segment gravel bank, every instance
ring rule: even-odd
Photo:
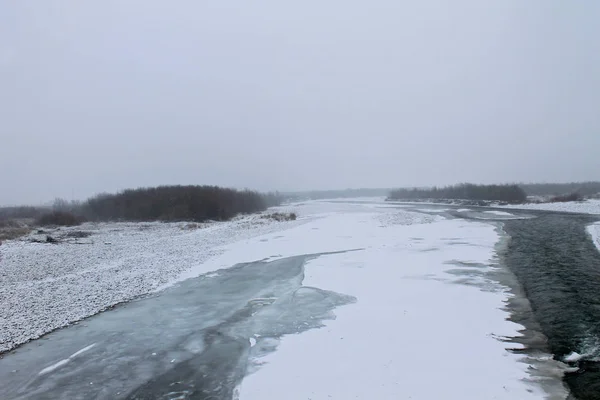
[[[70,238],[57,244],[31,242],[32,237],[4,242],[0,247],[0,353],[4,352],[53,330],[65,326],[106,309],[116,304],[156,290],[176,280],[180,274],[223,252],[222,246],[260,235],[286,229],[304,223],[301,221],[277,222],[254,215],[227,222],[193,225],[185,223],[115,223],[87,224],[78,227],[49,231],[53,237],[65,236],[68,232],[81,231],[92,233],[89,237]]]

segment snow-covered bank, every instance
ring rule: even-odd
[[[27,341],[101,311],[111,306],[150,292],[172,283],[184,272],[223,252],[222,246],[234,242],[300,225],[306,221],[275,222],[255,215],[224,222],[205,224],[167,223],[118,223],[86,224],[73,228],[62,228],[62,232],[82,231],[92,233],[90,237],[70,240],[61,244],[33,243],[24,240],[4,242],[0,247],[0,353]]]
[[[579,202],[568,202],[546,203],[536,203],[517,205],[496,206],[498,207],[529,210],[542,210],[563,212],[567,212],[591,214],[600,214],[600,200],[596,199],[590,199]]]
[[[600,214],[600,199],[590,199],[583,201],[564,202],[550,203],[533,203],[510,205],[501,205],[494,202],[488,202],[486,207],[527,210],[541,210],[590,214]],[[462,205],[466,207],[473,207],[475,210],[481,206],[472,204],[468,201],[454,200],[449,202],[421,201],[404,201],[400,202],[394,201],[387,201],[387,204],[399,206],[405,205],[422,206],[430,205],[443,206],[457,206]],[[465,211],[468,209],[460,209],[457,211]]]
[[[229,266],[242,261],[279,258],[294,255],[360,249],[352,252],[322,256],[306,264],[303,285],[354,296],[358,302],[335,310],[336,320],[327,322],[324,328],[284,337],[276,351],[266,356],[259,354],[250,363],[250,372],[239,388],[241,400],[300,399],[455,399],[538,399],[546,396],[522,357],[505,349],[520,346],[501,340],[508,337],[517,337],[522,326],[507,321],[508,313],[504,308],[510,291],[485,275],[496,268],[494,249],[499,237],[494,225],[394,209],[352,208],[353,212],[335,212],[336,205],[323,203],[318,207],[331,208],[331,212],[320,211],[321,218],[282,233],[267,235],[230,246],[224,254],[199,267],[192,275]],[[272,339],[258,336],[252,348],[259,348],[263,339],[272,347]],[[559,388],[557,398],[567,397],[558,379],[553,388]]]

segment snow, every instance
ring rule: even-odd
[[[476,399],[541,399],[548,395],[542,388],[543,379],[555,379],[555,387],[566,397],[559,379],[529,375],[534,370],[523,357],[505,349],[521,347],[504,341],[520,336],[521,326],[507,320],[509,314],[504,308],[510,295],[509,290],[485,275],[496,269],[494,247],[500,238],[495,226],[484,222],[470,222],[396,209],[355,208],[339,212],[331,205],[332,211],[319,210],[320,218],[284,232],[266,235],[229,246],[224,254],[189,272],[190,276],[250,260],[273,259],[301,254],[356,250],[337,254],[323,255],[306,264],[303,285],[355,296],[358,302],[334,310],[337,317],[323,328],[283,337],[276,352],[250,360],[249,374],[240,385],[240,400],[303,399]],[[552,370],[558,377],[563,372]],[[541,358],[551,360],[550,354]]]
[[[570,202],[548,203],[538,203],[516,205],[496,206],[499,208],[509,208],[531,210],[543,210],[565,212],[592,214],[600,214],[600,199],[591,199],[581,202]]]
[[[600,223],[595,223],[597,224],[592,224],[587,227],[587,230],[590,235],[592,239],[592,240],[600,252]]]
[[[499,211],[492,210],[494,211],[486,211],[486,213],[501,216],[513,216],[515,215],[507,212]]]
[[[281,207],[277,211],[296,211],[300,216],[298,221],[277,223],[250,216],[225,223],[210,224],[194,230],[183,229],[181,224],[115,224],[87,225],[76,229],[94,232],[86,244],[45,245],[13,241],[0,245],[0,335],[5,349],[115,304],[201,274],[217,277],[220,269],[255,260],[272,260],[295,255],[327,253],[306,263],[303,285],[354,296],[358,302],[335,309],[336,318],[326,322],[322,328],[285,336],[279,341],[254,334],[250,341],[249,374],[239,386],[239,400],[312,399],[538,399],[547,397],[547,377],[535,374],[526,357],[506,350],[519,347],[509,339],[520,336],[523,327],[507,320],[506,300],[511,296],[509,289],[491,279],[489,274],[498,268],[495,251],[501,232],[490,222],[446,218],[398,208],[380,207],[370,202],[311,202]],[[47,374],[92,348],[92,344],[41,371]],[[272,340],[275,352],[258,352],[266,340]],[[265,296],[254,301],[272,300]]]
[[[95,343],[85,347],[71,355],[69,358],[71,358],[71,359],[80,355],[94,347],[95,347],[96,344]]]
[[[69,363],[72,359],[86,352],[92,348],[95,347],[96,343],[89,345],[74,353],[66,359],[61,360],[41,370],[38,375],[44,375],[54,371],[57,369],[62,367]]]
[[[5,241],[0,247],[0,353],[54,330],[104,310],[111,306],[159,289],[175,282],[181,273],[223,252],[222,246],[234,242],[300,225],[310,220],[305,218],[297,221],[277,222],[255,215],[238,218],[232,221],[206,224],[199,224],[177,223],[118,223],[86,224],[76,227],[47,232],[55,238],[73,231],[91,232],[92,236],[81,239],[69,239],[61,244],[31,243],[32,238],[45,238],[47,233],[32,236],[21,240]]]
[[[576,352],[572,352],[564,358],[564,361],[567,362],[576,362],[582,359],[583,356],[579,354]]]
[[[57,369],[65,365],[69,362],[69,359],[63,359],[52,365],[41,370],[38,375],[44,375],[48,373],[52,372]]]

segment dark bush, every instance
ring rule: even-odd
[[[80,225],[84,220],[80,217],[68,212],[54,211],[53,212],[47,213],[43,215],[36,220],[36,224],[42,226],[75,226]]]
[[[436,200],[449,199],[465,200],[488,201],[499,201],[511,203],[521,203],[526,201],[526,193],[517,185],[477,185],[469,183],[439,188],[435,187],[431,188],[426,188],[398,189],[391,192],[389,196],[390,200],[415,200],[432,199]]]
[[[552,203],[559,202],[564,202],[581,201],[584,199],[582,195],[578,193],[573,193],[559,196],[555,196],[549,199],[549,202],[554,202]]]
[[[112,220],[145,221],[190,221],[201,222],[209,220],[227,220],[239,214],[262,211],[277,201],[274,196],[268,197],[257,192],[246,190],[242,191],[211,186],[163,186],[152,188],[143,188],[128,190],[115,194],[102,194],[90,199],[81,205],[81,214],[89,220],[107,221]]]

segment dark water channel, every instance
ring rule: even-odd
[[[531,307],[533,322],[530,315],[519,315],[518,306],[513,309],[513,321],[540,330],[547,339],[542,345],[544,351],[551,353],[556,360],[564,362],[570,366],[563,379],[573,398],[580,400],[600,400],[600,252],[591,239],[586,227],[600,220],[596,215],[530,210],[497,209],[488,207],[461,206],[444,204],[436,205],[420,205],[410,204],[403,207],[416,210],[422,209],[443,210],[445,216],[480,221],[484,220],[500,222],[504,231],[509,237],[500,259],[516,277]],[[566,358],[573,353],[579,354],[571,362]],[[516,217],[499,215],[507,212]]]
[[[586,231],[586,226],[598,220],[587,215],[537,212],[535,218],[504,221],[504,228],[510,238],[504,259],[507,265],[516,276],[521,285],[532,307],[534,315],[548,341],[548,350],[560,361],[573,352],[580,354],[583,358],[570,364],[578,368],[576,372],[567,373],[564,379],[574,396],[580,400],[600,400],[600,254]]]

